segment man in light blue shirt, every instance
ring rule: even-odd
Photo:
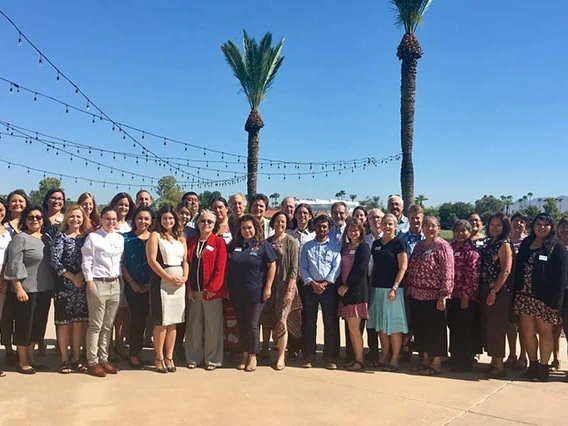
[[[424,219],[423,209],[418,205],[414,204],[409,207],[407,213],[408,215],[409,229],[408,231],[398,235],[398,237],[406,243],[407,251],[409,258],[414,248],[417,243],[425,238],[422,229],[423,217]]]
[[[339,355],[339,320],[337,316],[337,299],[335,282],[339,273],[340,259],[340,246],[329,238],[329,231],[332,220],[326,215],[319,215],[314,220],[314,224],[316,235],[315,239],[306,243],[302,249],[300,259],[300,271],[304,284],[300,290],[303,296],[305,319],[303,326],[305,350],[304,354],[305,358],[303,367],[310,369],[315,361],[318,306],[321,306],[324,323],[324,344],[323,357],[327,369],[337,369],[337,359]]]

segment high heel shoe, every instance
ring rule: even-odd
[[[241,362],[237,367],[238,370],[245,370],[245,369],[247,365],[249,356],[248,353],[243,353],[243,357]]]
[[[173,373],[177,371],[177,369],[175,365],[174,364],[173,359],[167,358],[168,357],[164,358],[166,362],[164,364],[168,372]]]
[[[168,370],[165,366],[164,361],[164,359],[160,359],[156,358],[155,361],[155,366],[156,366],[155,370],[157,373],[161,373],[164,374],[168,372]]]

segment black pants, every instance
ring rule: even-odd
[[[142,352],[144,341],[144,332],[146,328],[146,321],[150,308],[149,292],[143,293],[135,293],[129,285],[124,286],[125,295],[130,311],[130,316],[129,349],[129,355],[132,357],[137,357]]]
[[[33,342],[40,342],[44,338],[52,296],[52,291],[42,292],[28,293],[28,300],[25,302],[21,302],[16,299],[16,294],[11,291],[8,297],[12,297],[15,303],[14,308],[15,328],[14,343],[19,346],[28,346]]]
[[[326,360],[336,360],[339,355],[339,319],[337,316],[337,302],[335,286],[330,286],[320,295],[316,295],[311,286],[303,286],[305,306],[304,304],[306,323],[305,332],[305,356],[315,356],[317,347],[316,342],[318,309],[321,304],[324,326],[324,346],[323,355]]]
[[[241,300],[237,299],[232,299],[232,300],[237,318],[237,322],[239,330],[239,335],[243,352],[245,352],[253,355],[258,353],[260,348],[259,321],[260,315],[264,306],[264,302],[256,302]]]
[[[0,321],[1,344],[5,346],[9,349],[13,345],[14,333],[14,319],[15,311],[14,313],[16,298],[10,295],[11,291],[7,289],[7,293],[2,314],[2,317]]]
[[[467,309],[460,308],[460,299],[447,299],[447,324],[450,330],[450,345],[449,350],[451,354],[452,360],[456,366],[463,367],[471,366],[472,356],[474,350],[473,343],[473,331],[474,309],[474,303],[470,302]]]
[[[438,357],[447,355],[447,335],[445,311],[441,311],[437,310],[437,299],[423,301],[421,300],[411,299],[411,316],[413,324],[412,328],[415,338],[417,350],[422,353],[427,353],[429,357]]]

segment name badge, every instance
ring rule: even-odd
[[[351,255],[355,254],[356,250],[352,249],[350,250],[349,251],[350,256]]]
[[[380,246],[376,246],[374,249],[374,251],[379,251],[383,248]]]
[[[242,252],[242,248],[238,247],[234,249],[234,252]]]
[[[333,257],[331,253],[327,253],[325,256],[326,263],[327,262],[331,262],[332,258]]]
[[[252,256],[257,256],[255,257],[259,256],[259,255],[258,251],[251,251],[250,254]]]
[[[548,259],[549,258],[545,255],[539,255],[538,260],[543,261],[545,261],[545,263]]]
[[[214,252],[214,248],[212,246],[208,245],[204,248],[207,250],[212,252],[213,250]]]
[[[455,252],[454,255],[456,257],[460,257],[461,256],[461,252]]]

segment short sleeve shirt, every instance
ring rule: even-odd
[[[397,237],[384,244],[382,242],[380,238],[374,241],[371,249],[371,253],[373,258],[373,269],[371,277],[371,283],[373,287],[380,288],[390,288],[394,285],[394,281],[399,270],[398,259],[398,254],[406,250],[405,244],[401,239]]]
[[[262,302],[262,295],[266,279],[267,269],[267,264],[276,261],[277,256],[270,244],[264,240],[259,244],[251,240],[240,247],[229,247],[228,252],[227,275],[227,285],[231,299],[252,302]]]

